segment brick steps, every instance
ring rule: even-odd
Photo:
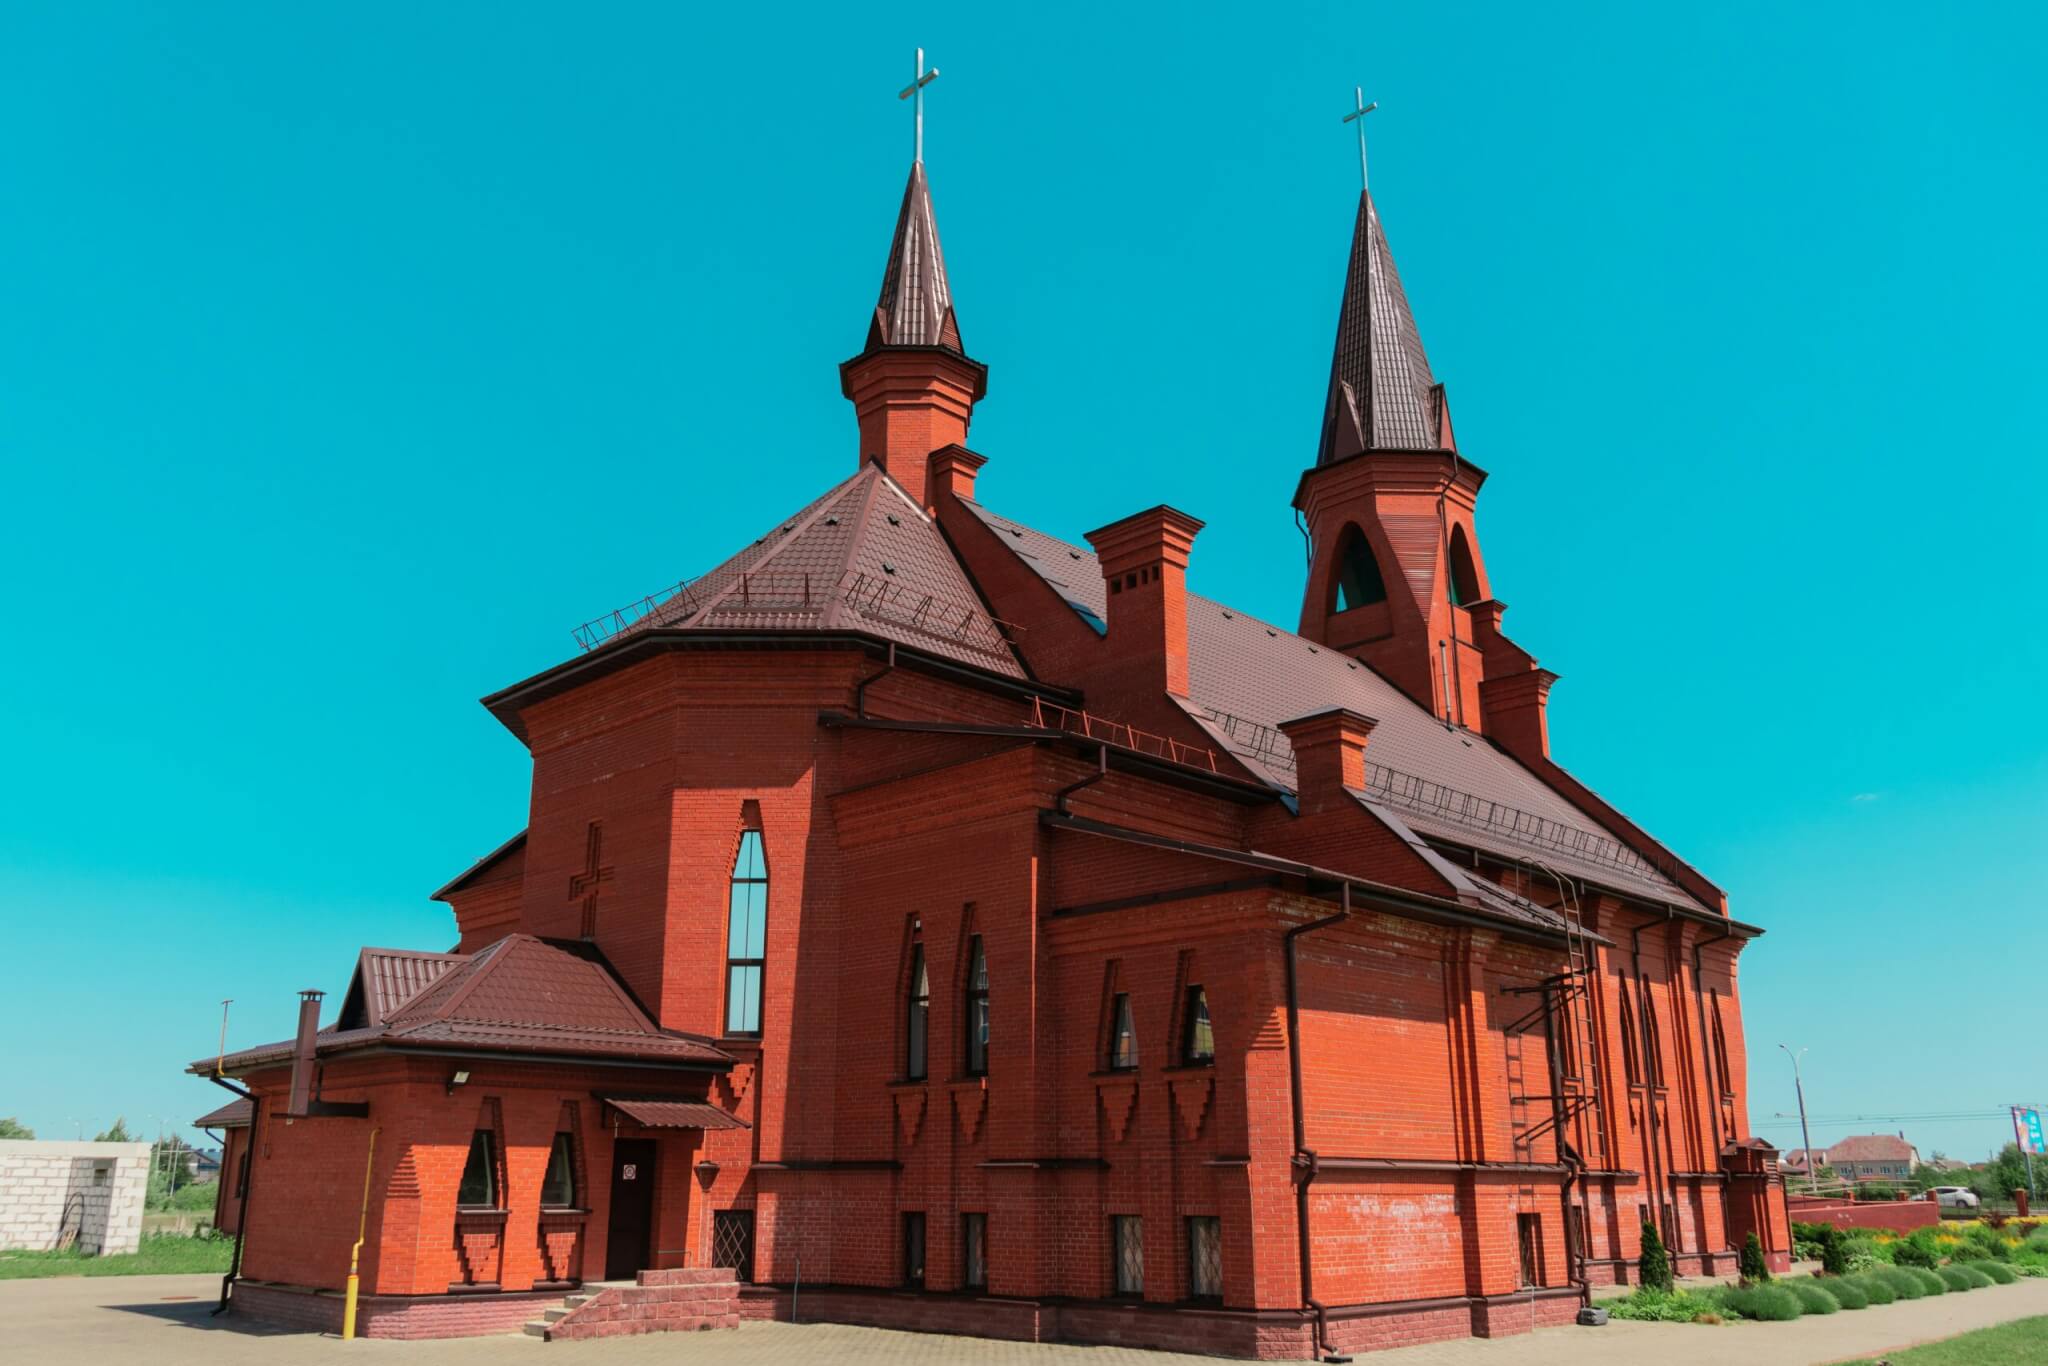
[[[565,1297],[560,1307],[549,1307],[541,1319],[527,1322],[524,1333],[549,1341],[576,1340],[643,1333],[700,1331],[738,1327],[738,1285],[733,1271],[722,1268],[683,1268],[641,1272],[635,1282],[593,1285]]]

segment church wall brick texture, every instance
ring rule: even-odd
[[[1188,590],[1201,522],[1161,505],[1088,534],[1098,554],[1005,520],[975,501],[993,471],[962,445],[988,373],[965,354],[921,165],[913,172],[868,346],[841,373],[859,414],[859,468],[842,484],[576,659],[485,699],[534,761],[528,828],[435,894],[455,915],[453,954],[367,949],[329,1027],[220,1060],[255,1099],[237,1310],[305,1327],[332,1326],[360,1220],[367,1333],[394,1337],[503,1331],[581,1284],[639,1277],[553,1320],[555,1337],[701,1328],[788,1314],[799,1283],[804,1317],[1021,1339],[1116,1343],[1287,1359],[1565,1323],[1596,1286],[1629,1280],[1646,1220],[1658,1225],[1681,1271],[1725,1271],[1750,1230],[1783,1267],[1791,1248],[1775,1151],[1749,1133],[1737,958],[1761,931],[1731,918],[1719,889],[1555,765],[1543,712],[1551,677],[1506,636],[1479,545],[1482,472],[1459,452],[1370,198],[1361,201],[1320,448],[1296,495],[1312,544],[1299,633],[1264,624]]]

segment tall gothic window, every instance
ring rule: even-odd
[[[1383,579],[1370,545],[1356,527],[1347,527],[1339,543],[1339,557],[1334,610],[1340,612],[1386,600],[1387,595]]]
[[[1118,993],[1113,997],[1111,1036],[1108,1063],[1110,1070],[1134,1070],[1138,1065],[1138,1051],[1130,999],[1127,993]]]
[[[1467,606],[1479,600],[1476,570],[1468,541],[1462,526],[1453,526],[1448,550],[1449,584],[1450,601],[1454,605]]]
[[[576,1206],[576,1191],[573,1135],[567,1132],[558,1132],[554,1137],[543,1179],[541,1201],[543,1208],[572,1208]]]
[[[988,974],[981,936],[976,935],[970,939],[969,960],[964,1006],[966,1072],[970,1075],[984,1075],[987,1070],[990,1019],[988,993]]]
[[[761,1031],[761,1006],[768,880],[760,831],[743,831],[730,885],[725,1032],[730,1035],[758,1035]]]
[[[1732,1096],[1734,1089],[1732,1082],[1719,993],[1711,990],[1711,1036],[1715,1057],[1717,1077],[1721,1091]]]
[[[458,1187],[457,1204],[460,1209],[492,1209],[498,1207],[498,1176],[495,1149],[495,1135],[491,1129],[479,1128],[474,1131]]]
[[[922,945],[917,943],[913,948],[907,1000],[905,1076],[912,1080],[921,1080],[927,1076],[928,1029],[930,1006],[930,994],[928,970]]]
[[[1626,987],[1619,994],[1619,1029],[1623,1049],[1625,1073],[1630,1085],[1639,1085],[1643,1081],[1639,1057],[1640,1041],[1636,1031],[1635,1019]]]
[[[1199,984],[1188,988],[1184,1010],[1182,1052],[1183,1065],[1200,1065],[1213,1063],[1215,1054],[1211,1019],[1204,989]]]

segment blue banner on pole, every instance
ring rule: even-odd
[[[2023,1152],[2031,1154],[2048,1154],[2048,1141],[2044,1141],[2044,1132],[2040,1111],[2032,1108],[2014,1107],[2013,1114],[2017,1139]]]

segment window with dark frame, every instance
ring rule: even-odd
[[[742,832],[730,882],[725,1031],[730,1036],[755,1036],[761,1032],[762,989],[765,958],[765,925],[768,885],[761,831],[747,830]]]
[[[989,980],[982,940],[977,934],[971,938],[965,998],[965,1070],[969,1076],[986,1075],[990,1032]]]
[[[494,1133],[488,1129],[476,1129],[473,1135],[458,1187],[457,1204],[460,1209],[498,1209],[498,1180]]]
[[[1645,1060],[1648,1079],[1652,1086],[1662,1086],[1664,1082],[1661,1036],[1653,996],[1648,985],[1646,981],[1642,985],[1642,1017],[1647,1044]]]
[[[1574,1256],[1582,1261],[1591,1256],[1586,1210],[1583,1205],[1571,1205],[1568,1210],[1568,1221],[1567,1229],[1568,1239],[1567,1250],[1568,1256]],[[1578,1269],[1574,1266],[1569,1273],[1575,1276],[1579,1273]]]
[[[732,1268],[739,1282],[751,1282],[753,1275],[754,1210],[747,1208],[714,1211],[712,1229],[712,1266]]]
[[[966,1288],[985,1289],[987,1285],[987,1215],[983,1213],[964,1213],[962,1217],[963,1282]]]
[[[928,1067],[928,1033],[930,1006],[929,976],[922,943],[913,944],[907,1003],[905,1076],[912,1081],[926,1079]]]
[[[1200,984],[1188,987],[1184,1009],[1182,1047],[1182,1062],[1186,1065],[1204,1065],[1213,1063],[1215,1055],[1212,1023],[1204,989]]]
[[[1715,1055],[1717,1078],[1721,1092],[1732,1096],[1734,1089],[1731,1078],[1721,1008],[1721,1000],[1716,989],[1711,992],[1711,1035]]]
[[[922,1212],[905,1212],[902,1217],[904,1265],[904,1284],[908,1287],[921,1289],[925,1286],[926,1268],[926,1215]]]
[[[1640,1085],[1642,1081],[1639,1053],[1640,1041],[1636,1031],[1634,1014],[1626,988],[1619,995],[1619,1013],[1626,1078],[1630,1085]]]
[[[1141,1216],[1119,1215],[1111,1217],[1111,1234],[1114,1292],[1119,1295],[1142,1296],[1144,1289],[1143,1221]]]
[[[1138,1065],[1138,1052],[1130,1000],[1127,993],[1116,993],[1112,1001],[1112,1025],[1108,1064],[1109,1070],[1135,1070]]]
[[[1675,1205],[1667,1200],[1663,1205],[1664,1230],[1669,1250],[1673,1252],[1680,1252],[1684,1250],[1681,1246],[1681,1230],[1677,1218]]]
[[[559,1131],[554,1137],[544,1175],[541,1193],[541,1203],[544,1208],[567,1209],[577,1207],[577,1196],[574,1157],[573,1135]]]
[[[1517,1216],[1520,1265],[1520,1285],[1525,1288],[1543,1285],[1543,1268],[1541,1222],[1541,1215],[1526,1213]]]
[[[1222,1295],[1221,1244],[1220,1218],[1215,1216],[1190,1216],[1187,1220],[1189,1259],[1189,1298],[1200,1301],[1220,1302]]]

